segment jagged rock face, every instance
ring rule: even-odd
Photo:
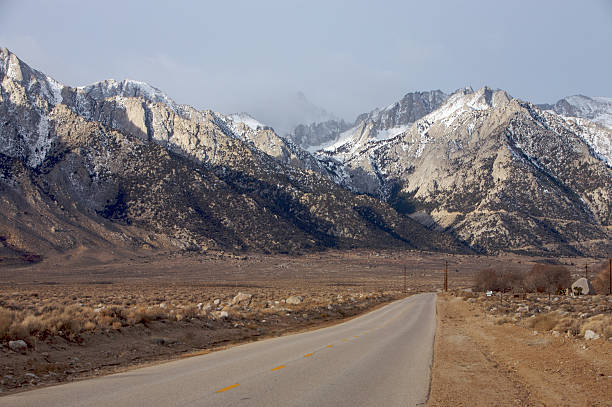
[[[200,250],[210,248],[240,250],[249,249],[292,252],[330,247],[416,247],[434,250],[467,250],[452,238],[429,230],[372,197],[355,195],[314,171],[307,171],[283,163],[293,161],[302,166],[311,164],[324,172],[334,161],[321,162],[275,135],[271,129],[259,126],[254,129],[244,119],[178,105],[154,88],[132,81],[117,82],[109,81],[83,88],[64,87],[18,60],[13,54],[4,49],[0,51],[0,191],[0,245],[2,250],[41,252],[74,248],[79,246],[172,248]]]
[[[332,142],[319,146],[319,157],[332,157],[344,161],[352,158],[359,152],[383,143],[403,133],[409,129],[413,122],[430,113],[440,106],[449,96],[440,91],[410,93],[404,96],[402,100],[383,109],[376,109],[369,113],[360,115],[353,126],[336,137]],[[376,180],[371,181],[363,179],[362,184],[367,185],[366,192],[371,193],[376,190]]]
[[[586,118],[596,123],[609,129],[612,129],[612,98],[594,97],[589,97],[581,95],[574,95],[562,99],[553,105],[546,104],[538,105],[541,110],[551,110],[563,116],[570,117]]]
[[[504,92],[484,88],[476,92],[465,88],[451,95],[443,105],[414,123],[409,129],[387,140],[367,144],[357,148],[339,148],[324,153],[343,162],[349,175],[358,171],[371,175],[369,191],[378,191],[379,196],[430,227],[449,231],[475,247],[491,252],[506,250],[531,252],[562,251],[567,253],[594,250],[601,254],[610,248],[610,218],[612,190],[612,173],[608,164],[609,153],[596,146],[606,144],[592,140],[610,140],[610,132],[598,128],[604,134],[594,135],[592,128],[550,112],[543,112],[534,106],[511,98]]]
[[[408,93],[399,101],[381,110],[377,109],[369,113],[363,114],[357,117],[355,124],[366,121],[376,121],[381,129],[387,129],[399,126],[413,123],[417,120],[437,109],[440,105],[446,101],[448,95],[438,89],[433,91]]]

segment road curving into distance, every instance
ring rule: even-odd
[[[227,406],[407,406],[424,405],[428,397],[435,325],[435,294],[419,294],[395,302],[359,317],[340,324],[318,330],[255,342],[212,353],[107,376],[0,397],[0,406],[91,407],[96,406],[129,407],[208,406],[222,407]]]

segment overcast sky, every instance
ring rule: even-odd
[[[221,1],[61,1],[0,0],[0,46],[7,47],[32,66],[68,85],[78,86],[109,78],[142,80],[158,87],[178,102],[228,113],[246,111],[267,124],[278,125],[288,116],[297,92],[302,91],[311,102],[345,119],[353,120],[357,114],[390,104],[409,91],[439,89],[448,92],[464,86],[502,88],[514,96],[539,103],[552,102],[571,94],[612,97],[612,0],[527,0],[497,1],[488,0],[350,1],[231,0]]]

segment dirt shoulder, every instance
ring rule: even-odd
[[[439,295],[437,306],[437,324],[431,390],[428,406],[584,406],[612,406],[612,342],[603,339],[591,340],[558,336],[511,324],[496,325],[497,319],[484,313],[481,307],[464,299],[449,295]]]

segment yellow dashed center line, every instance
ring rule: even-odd
[[[231,385],[216,391],[216,393],[221,393],[230,390],[239,386],[241,385],[237,383],[232,385]],[[280,365],[270,370],[275,371],[282,369],[286,367],[285,365]],[[309,353],[304,355],[304,358],[310,357],[315,353]],[[373,330],[375,330],[382,328],[388,324],[384,325],[373,328]],[[362,333],[363,336],[367,333],[372,331],[372,330],[368,330]],[[344,342],[348,342],[350,338],[344,338],[343,340]],[[327,348],[331,348],[334,346],[330,344],[331,345],[327,345]],[[358,338],[360,336],[355,334],[354,338]]]
[[[241,384],[234,384],[227,387],[221,389],[215,392],[217,393],[221,393],[237,387]]]

